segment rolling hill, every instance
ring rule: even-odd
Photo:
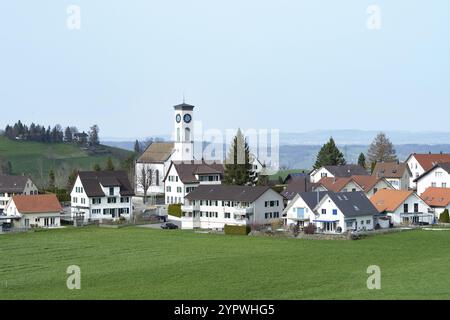
[[[12,173],[18,175],[30,175],[38,186],[42,187],[47,184],[49,172],[53,169],[55,173],[56,183],[58,187],[65,187],[67,182],[67,177],[73,169],[84,170],[91,170],[95,164],[105,167],[108,157],[112,158],[113,162],[116,167],[120,167],[120,162],[132,154],[130,151],[102,145],[95,150],[86,150],[76,145],[60,143],[54,144],[49,144],[36,142],[20,141],[14,141],[0,136],[0,161],[10,161],[12,165]]]

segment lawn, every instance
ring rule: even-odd
[[[0,235],[0,299],[7,299],[450,299],[450,231],[410,231],[373,237],[358,241],[325,241],[198,234],[187,231],[167,231],[138,228],[108,229],[90,227],[82,229],[64,229],[22,234]],[[70,265],[78,265],[81,269],[81,290],[67,290],[66,285],[66,268]],[[366,286],[367,277],[366,270],[369,265],[378,265],[381,269],[381,290],[368,290]]]

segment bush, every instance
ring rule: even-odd
[[[181,218],[182,214],[181,208],[181,204],[170,204],[168,207],[168,214],[176,217]]]
[[[225,225],[224,230],[225,234],[230,235],[247,235],[249,234],[251,230],[250,226],[241,226],[229,225]]]
[[[439,221],[442,223],[450,223],[450,217],[448,209],[445,209],[441,214],[439,217]]]
[[[316,230],[316,226],[315,225],[310,223],[309,225],[304,228],[304,233],[307,234],[315,234]]]

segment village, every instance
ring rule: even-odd
[[[247,234],[263,230],[299,234],[351,235],[360,233],[369,234],[378,230],[395,230],[445,225],[449,223],[450,195],[450,154],[412,154],[404,161],[382,161],[366,165],[365,161],[355,164],[340,163],[333,165],[321,165],[310,171],[289,174],[283,181],[270,181],[264,172],[265,164],[255,155],[247,153],[245,164],[228,163],[227,159],[211,161],[195,158],[193,132],[194,106],[184,103],[174,106],[174,142],[152,142],[136,160],[133,179],[124,171],[79,171],[70,192],[70,204],[61,204],[56,194],[41,192],[29,176],[0,175],[0,233],[30,230],[88,226],[94,224],[98,226],[143,225],[153,228],[214,231],[229,234]],[[246,176],[233,176],[233,169],[243,166]],[[235,142],[246,138],[236,136]]]

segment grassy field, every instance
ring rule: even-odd
[[[283,180],[290,174],[299,173],[309,173],[310,171],[311,170],[299,169],[289,169],[285,170],[281,170],[277,173],[273,175],[269,176],[270,180],[278,180],[280,176]]]
[[[35,142],[21,141],[12,141],[0,135],[0,158],[4,161],[10,161],[12,164],[13,174],[22,174],[31,175],[37,184],[42,185],[47,182],[49,172],[52,168],[56,175],[56,181],[59,186],[65,186],[67,181],[67,177],[73,169],[86,170],[91,170],[95,163],[104,167],[110,155],[117,167],[120,161],[128,156],[130,152],[125,150],[109,147],[105,147],[110,153],[103,155],[92,155],[75,145],[61,143],[55,144],[48,144]]]
[[[450,231],[411,231],[373,237],[358,241],[323,241],[197,234],[189,231],[165,231],[140,228],[102,229],[94,228],[54,230],[23,234],[0,235],[0,299],[450,299]],[[66,268],[70,265],[78,265],[81,269],[81,290],[67,290],[66,285]],[[367,275],[366,270],[369,265],[379,265],[382,273],[381,290],[368,290],[366,286]]]

